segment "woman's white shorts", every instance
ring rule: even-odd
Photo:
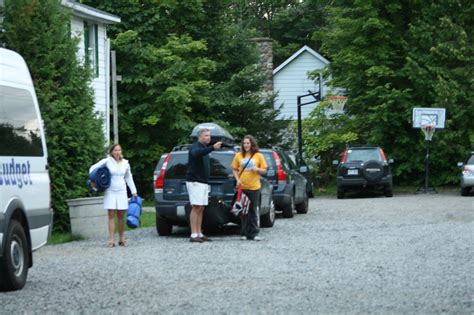
[[[207,206],[208,204],[209,186],[210,185],[202,183],[198,182],[186,182],[186,185],[191,205],[200,206]]]

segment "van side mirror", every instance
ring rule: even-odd
[[[457,165],[458,167],[462,168],[464,165],[464,163],[462,162],[458,162]]]
[[[333,160],[332,163],[334,166],[338,166],[339,165],[339,161],[337,160]]]
[[[394,159],[389,159],[388,162],[389,164],[393,164],[394,163]]]
[[[302,173],[306,173],[308,171],[308,167],[306,166],[302,166],[299,168],[299,172]]]

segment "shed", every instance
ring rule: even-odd
[[[304,46],[296,52],[276,68],[273,71],[273,91],[277,96],[274,103],[276,108],[283,104],[281,112],[278,119],[297,119],[297,97],[301,95],[308,94],[308,90],[314,92],[318,90],[318,84],[307,76],[309,72],[318,69],[324,69],[330,62],[308,46]],[[306,118],[318,103],[302,106],[302,118]],[[323,83],[322,87],[323,93],[329,89]],[[304,99],[305,102],[311,99]]]

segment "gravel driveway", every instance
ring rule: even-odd
[[[211,235],[214,242],[201,244],[189,243],[187,229],[179,229],[170,237],[158,237],[154,228],[140,229],[126,234],[129,246],[125,248],[105,248],[106,240],[84,241],[45,247],[35,253],[34,262],[25,288],[19,292],[0,293],[0,313],[36,312],[65,313],[77,312],[94,313],[129,313],[156,312],[170,314],[235,314],[384,313],[474,313],[474,198],[445,193],[436,195],[399,195],[392,198],[378,197],[362,197],[340,200],[330,197],[318,197],[311,200],[308,215],[297,215],[292,219],[278,219],[273,228],[261,230],[262,242],[240,241],[237,227],[225,227],[221,232]]]

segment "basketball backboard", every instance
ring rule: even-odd
[[[412,128],[420,128],[424,125],[435,125],[435,129],[445,129],[445,120],[446,108],[413,108],[412,121]]]

